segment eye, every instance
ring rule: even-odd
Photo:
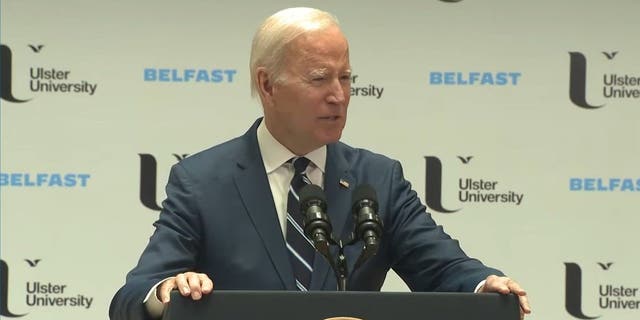
[[[351,75],[347,74],[346,75],[342,75],[340,78],[340,81],[343,82],[349,82],[350,84],[351,80]]]

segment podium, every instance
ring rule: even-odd
[[[197,302],[183,297],[175,290],[171,295],[171,301],[163,316],[162,320],[201,320],[205,319],[276,320],[321,320],[344,317],[348,319],[377,320],[475,320],[519,320],[519,303],[516,295],[502,295],[495,293],[400,293],[378,292],[331,292],[323,291],[305,292],[283,291],[214,291]]]

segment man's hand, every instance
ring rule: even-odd
[[[501,277],[494,275],[492,275],[487,277],[484,284],[477,292],[497,292],[503,294],[508,294],[513,293],[519,297],[521,319],[523,319],[525,314],[530,314],[531,310],[525,290],[521,288],[519,284],[511,279],[507,277]]]
[[[213,288],[213,281],[204,273],[187,272],[185,273],[181,273],[172,278],[166,280],[157,287],[156,293],[159,300],[166,305],[170,300],[170,293],[172,290],[177,288],[183,296],[191,296],[192,300],[197,300],[201,299],[202,295],[210,293]]]

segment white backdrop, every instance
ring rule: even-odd
[[[353,95],[343,142],[377,151],[402,161],[408,179],[449,233],[460,240],[467,253],[515,277],[528,290],[535,313],[528,319],[565,319],[600,316],[604,319],[638,319],[640,294],[607,298],[607,285],[639,289],[637,239],[640,180],[637,157],[640,146],[640,74],[638,37],[640,2],[634,0],[554,1],[410,1],[381,4],[365,1],[168,1],[1,0],[1,15],[0,194],[2,281],[2,318],[24,315],[21,319],[107,319],[108,303],[146,244],[158,212],[145,206],[140,199],[142,161],[150,172],[157,171],[155,188],[141,191],[158,205],[162,200],[169,167],[179,159],[175,155],[191,154],[243,133],[261,112],[258,102],[250,98],[248,64],[251,37],[264,18],[288,6],[315,6],[336,14],[350,42],[351,62],[357,77],[352,87],[375,89],[376,96]],[[467,179],[495,182],[495,190],[472,191],[475,195],[501,194],[522,196],[520,203],[462,201],[460,192]],[[202,72],[223,76],[202,81],[177,81],[171,73]],[[566,273],[574,275],[577,267],[582,271],[582,292],[567,289]],[[606,81],[613,73],[624,80],[613,87],[626,97],[608,97]],[[383,289],[401,292],[407,288],[392,274]],[[427,164],[441,164],[442,184],[432,181],[437,170],[427,171]],[[168,81],[152,81],[148,75],[168,68]],[[488,83],[502,72],[516,74],[503,84]],[[565,294],[583,300],[565,307]],[[443,197],[426,199],[440,189]],[[437,212],[440,206],[455,213]],[[468,84],[472,77],[485,81]],[[578,81],[584,72],[587,84]],[[147,166],[156,160],[157,170]],[[437,83],[438,76],[449,81]]]

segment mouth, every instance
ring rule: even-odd
[[[319,117],[320,121],[321,120],[336,121],[340,119],[342,117],[335,115],[337,116],[327,116]]]

